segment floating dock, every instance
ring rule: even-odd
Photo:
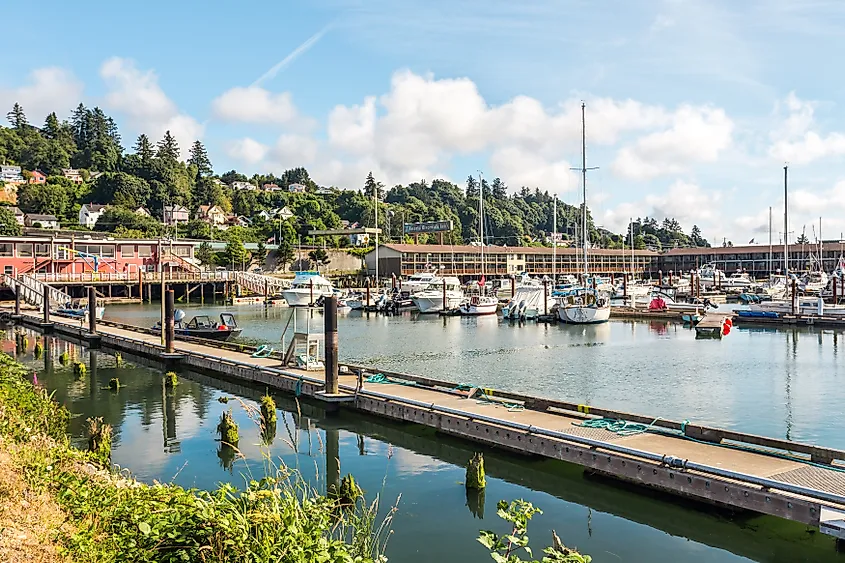
[[[367,366],[340,364],[339,393],[327,397],[325,373],[292,368],[284,365],[279,352],[267,357],[252,357],[255,347],[190,338],[176,339],[174,353],[167,354],[158,337],[144,329],[101,320],[94,336],[76,321],[54,318],[50,329],[57,334],[170,363],[233,380],[320,400],[332,408],[346,408],[392,419],[424,425],[461,438],[525,454],[542,456],[579,465],[586,470],[703,502],[772,515],[813,526],[838,538],[845,538],[845,451],[698,425],[609,410],[562,401],[464,385],[408,374],[388,372]],[[24,313],[21,324],[40,330],[48,330],[40,318]],[[338,360],[327,358],[326,366]]]

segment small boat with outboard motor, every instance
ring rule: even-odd
[[[85,318],[88,313],[88,309],[87,300],[84,305],[82,301],[77,299],[66,303],[60,306],[55,312],[56,315],[69,318],[80,319]],[[104,306],[97,306],[95,312],[96,320],[102,320],[104,316],[105,308]]]
[[[209,315],[197,315],[188,322],[184,323],[185,313],[182,309],[177,309],[174,313],[174,319],[175,327],[174,331],[176,335],[187,336],[216,340],[225,341],[232,337],[236,337],[241,333],[242,329],[238,326],[232,313],[225,312],[220,314],[220,322],[213,321]],[[156,323],[152,328],[155,331],[161,331],[160,323]]]

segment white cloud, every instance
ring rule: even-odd
[[[722,198],[719,191],[704,190],[696,184],[681,180],[676,180],[664,193],[647,195],[641,201],[621,203],[614,208],[606,211],[601,220],[605,227],[618,232],[624,232],[630,219],[639,217],[670,218],[676,219],[688,233],[694,223],[700,227],[716,223],[718,208]]]
[[[785,107],[787,114],[782,121],[770,134],[771,144],[769,148],[769,155],[775,159],[793,164],[806,164],[829,157],[845,155],[845,134],[838,132],[833,132],[826,134],[821,134],[814,130],[817,125],[815,119],[816,102],[799,99],[792,91],[783,102],[776,105],[776,114],[781,112]]]
[[[183,159],[185,158],[191,143],[202,137],[205,128],[192,117],[180,111],[176,105],[164,92],[158,84],[158,78],[152,70],[144,71],[137,69],[133,61],[117,57],[113,57],[104,62],[100,70],[101,76],[106,83],[108,90],[105,97],[107,107],[122,114],[127,117],[130,127],[149,136],[154,140],[163,136],[164,132],[169,130],[179,143]]]
[[[282,165],[284,169],[307,165],[313,163],[317,155],[318,149],[318,144],[313,138],[301,135],[286,134],[280,136],[270,153],[270,157],[275,161]]]
[[[550,192],[559,194],[577,188],[579,180],[577,175],[571,171],[572,165],[566,161],[549,161],[538,155],[521,147],[512,146],[500,149],[494,152],[490,159],[490,163],[493,175],[503,178],[507,182],[517,188],[521,186],[540,187]]]
[[[327,130],[329,141],[332,145],[353,154],[365,154],[371,151],[374,145],[374,139],[376,116],[376,96],[370,96],[365,99],[363,104],[349,107],[341,105],[336,106],[329,115]]]
[[[212,109],[215,116],[220,119],[228,121],[264,124],[268,123],[277,124],[288,124],[297,118],[297,112],[289,92],[274,94],[263,88],[256,86],[236,87],[225,92],[212,102]]]
[[[658,14],[655,18],[650,28],[650,32],[655,33],[663,29],[669,28],[674,26],[676,22],[672,17],[665,14]]]
[[[251,138],[245,138],[229,142],[226,148],[227,155],[239,162],[248,165],[253,165],[263,160],[269,151],[269,147]]]
[[[46,116],[51,112],[55,111],[60,119],[67,117],[75,106],[82,100],[83,84],[70,72],[64,69],[56,67],[47,67],[34,70],[29,74],[27,83],[18,87],[0,88],[0,105],[6,112],[17,102],[22,106],[31,124],[41,126]]]
[[[663,175],[680,173],[688,169],[691,164],[701,162],[715,162],[721,152],[731,145],[734,125],[722,109],[709,107],[695,107],[686,105],[681,107],[673,114],[671,127],[666,130],[649,134],[639,139],[631,146],[621,149],[612,165],[613,172],[625,178],[643,180],[651,179]]]

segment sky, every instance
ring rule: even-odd
[[[789,165],[789,237],[817,238],[821,216],[824,239],[839,238],[845,227],[845,83],[836,55],[845,51],[845,2],[834,0],[638,0],[607,2],[580,0],[314,0],[120,3],[6,0],[5,21],[38,23],[0,53],[0,108],[21,102],[31,122],[39,125],[50,110],[65,118],[78,103],[101,107],[118,121],[127,150],[142,131],[155,140],[170,129],[184,150],[197,138],[206,143],[216,172],[273,173],[304,165],[318,184],[358,189],[370,171],[386,185],[444,178],[463,185],[468,175],[501,178],[512,189],[540,187],[569,203],[580,203],[581,137],[581,103],[586,104],[586,154],[588,203],[598,224],[622,233],[631,217],[675,217],[687,231],[696,223],[711,243],[769,243],[769,207],[773,207],[773,242],[783,241],[783,166]]]

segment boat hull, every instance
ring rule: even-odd
[[[427,296],[418,294],[411,297],[412,302],[422,314],[431,314],[438,313],[444,310],[443,305],[443,299],[442,294],[437,296]],[[447,309],[452,309],[459,306],[462,300],[461,297],[447,295]]]
[[[87,311],[87,309],[66,308],[59,308],[55,313],[56,315],[71,318],[80,319],[84,318]],[[96,320],[102,320],[104,316],[105,307],[96,307]]]
[[[559,307],[558,312],[560,321],[569,324],[595,324],[607,322],[610,317],[610,307],[571,306],[567,307]]]
[[[312,305],[312,294],[310,290],[291,289],[283,291],[282,294],[288,305],[292,307],[306,307]],[[313,301],[316,302],[321,297],[332,295],[331,293],[325,293],[315,290],[313,293]]]
[[[474,305],[465,303],[459,307],[460,316],[478,316],[496,314],[498,307],[498,303]]]

